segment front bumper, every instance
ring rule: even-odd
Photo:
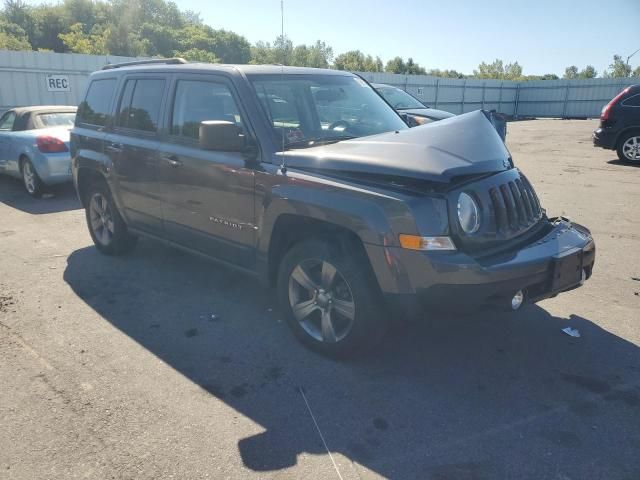
[[[461,252],[421,252],[386,247],[366,247],[384,296],[395,306],[412,313],[416,310],[433,309],[464,311],[483,307],[506,308],[515,293],[522,289],[528,302],[535,302],[578,287],[591,276],[595,259],[595,244],[588,229],[562,218],[550,220],[550,230],[543,236],[509,251],[487,257],[475,258]]]
[[[594,146],[612,150],[616,148],[616,139],[617,133],[609,129],[600,127],[594,131],[592,135],[592,138]]]

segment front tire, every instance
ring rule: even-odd
[[[618,157],[621,161],[626,162],[636,163],[636,164],[640,163],[640,131],[636,131],[622,135],[618,143],[617,150]]]
[[[277,291],[279,302],[290,326],[298,339],[315,351],[334,358],[342,358],[354,356],[378,343],[387,329],[379,294],[369,271],[356,261],[358,254],[348,254],[330,242],[311,240],[295,245],[285,255],[281,263],[278,276]]]
[[[44,192],[44,185],[32,163],[28,158],[24,158],[21,163],[21,169],[23,184],[28,194],[35,198],[40,198]]]
[[[137,242],[137,237],[130,234],[114,202],[107,185],[102,182],[96,182],[89,187],[86,196],[85,205],[86,219],[90,234],[97,249],[106,255],[116,255],[123,254],[133,249]]]

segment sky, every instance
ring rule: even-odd
[[[387,60],[395,56],[410,57],[426,68],[453,69],[469,74],[483,61],[490,62],[497,58],[507,62],[518,61],[526,74],[554,73],[561,76],[567,66],[575,64],[581,69],[589,63],[601,73],[612,61],[613,55],[617,53],[625,58],[640,47],[640,0],[415,0],[284,0],[284,18],[285,34],[295,43],[314,43],[318,38],[333,47],[334,55],[353,49]],[[280,33],[280,0],[174,0],[180,8],[198,11],[205,23],[244,35],[250,42],[274,40]],[[640,64],[640,52],[629,61],[634,67]]]
[[[618,54],[625,58],[640,47],[640,0],[338,0],[284,0],[285,34],[296,44],[310,44],[321,39],[332,47],[335,55],[354,49],[382,58],[384,62],[395,56],[411,57],[424,68],[453,69],[470,75],[482,60],[488,63],[498,58],[506,63],[518,61],[525,75],[562,74],[567,66],[576,65],[581,69],[591,63],[600,74],[612,63],[613,55]],[[174,0],[180,9],[198,11],[204,22],[215,28],[224,28],[245,36],[251,43],[274,40],[281,32],[280,0]],[[640,51],[629,62],[634,68],[640,64]],[[34,5],[43,0],[27,0]]]

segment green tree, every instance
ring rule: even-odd
[[[567,67],[563,76],[563,79],[574,79],[578,77],[578,67],[574,65]]]
[[[187,60],[196,62],[213,63],[220,63],[220,60],[216,57],[214,53],[201,49],[193,48],[188,50],[175,52],[175,56],[181,57]]]
[[[640,77],[640,66],[638,66],[633,72],[633,76],[636,77]]]
[[[524,79],[522,66],[517,62],[509,63],[505,65],[503,61],[497,58],[493,63],[489,64],[483,62],[479,65],[477,70],[474,70],[474,77],[481,79],[519,80]]]
[[[82,24],[76,23],[70,27],[69,32],[59,34],[60,39],[68,50],[74,53],[91,54],[107,54],[107,39],[109,35],[109,31],[100,31],[100,27],[96,26],[93,32],[88,34],[84,32]]]
[[[426,72],[427,75],[438,77],[447,78],[453,78],[462,79],[467,76],[455,70],[445,70],[435,69],[431,69]]]
[[[474,76],[475,78],[498,79],[504,78],[504,66],[502,60],[496,59],[492,64],[488,64],[483,61],[478,67],[478,69],[473,71]]]
[[[425,69],[418,64],[414,62],[414,60],[410,57],[409,57],[406,63],[406,74],[415,75],[425,75],[426,73]]]
[[[245,64],[250,62],[251,56],[250,44],[245,37],[230,31],[224,30],[214,30],[207,27],[209,34],[213,41],[211,52],[223,63]]]
[[[15,24],[7,22],[5,19],[0,17],[0,49],[11,50],[31,50],[32,46],[29,42],[26,32],[19,26]]]
[[[597,72],[593,66],[591,65],[587,65],[584,69],[579,72],[578,77],[578,78],[583,79],[597,78]]]
[[[521,65],[517,62],[505,64],[504,79],[509,80],[521,80],[523,77],[523,70]]]
[[[324,42],[317,40],[315,44],[307,48],[306,59],[305,66],[316,68],[328,68],[333,60],[333,49]]]
[[[407,66],[402,58],[397,56],[392,59],[388,61],[385,67],[385,72],[398,74],[402,74],[406,73]]]
[[[352,50],[339,55],[334,59],[334,68],[339,70],[367,72],[381,72],[383,68],[382,60],[378,57],[373,58],[371,55],[366,55],[362,52],[358,50]]]
[[[251,47],[250,54],[251,57],[250,62],[252,64],[268,64],[275,63],[273,60],[272,50],[271,46],[268,42],[258,41],[255,45]]]
[[[624,61],[620,55],[614,55],[613,59],[613,63],[609,65],[609,70],[604,73],[604,77],[614,78],[629,77],[631,74],[631,67]]]

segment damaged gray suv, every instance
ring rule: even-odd
[[[289,67],[188,64],[179,58],[113,65],[91,75],[71,136],[74,180],[95,246],[104,254],[121,254],[131,249],[139,236],[151,237],[253,275],[275,290],[282,309],[297,337],[313,349],[331,356],[351,355],[381,340],[389,323],[401,316],[418,316],[428,308],[451,309],[489,307],[511,310],[580,286],[592,275],[596,248],[588,230],[563,218],[548,218],[530,182],[518,168],[484,112],[477,111],[411,129],[386,101],[362,78],[347,72]]]

